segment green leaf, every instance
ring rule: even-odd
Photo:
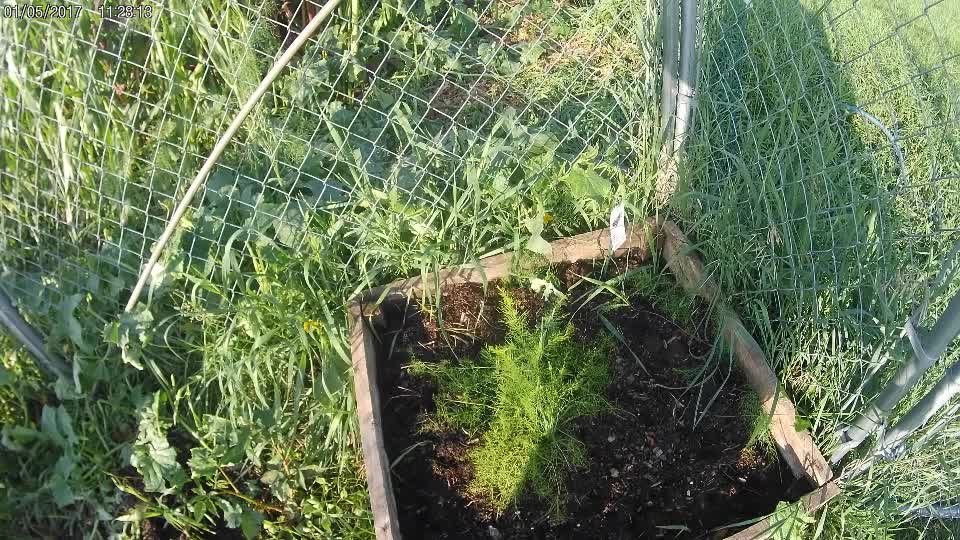
[[[552,247],[541,235],[544,225],[544,208],[540,206],[534,216],[524,221],[524,223],[531,236],[528,240],[525,247],[529,250],[548,257],[552,254]]]
[[[292,247],[296,245],[299,237],[301,236],[304,228],[304,216],[302,210],[296,206],[291,206],[284,214],[284,216],[274,221],[274,228],[277,240],[282,244],[288,247]]]
[[[528,43],[521,46],[520,62],[527,65],[531,64],[541,57],[545,50],[543,46],[537,43]]]
[[[611,183],[593,170],[583,168],[579,165],[574,165],[563,179],[568,186],[573,197],[580,200],[589,199],[601,204],[605,203],[609,196],[611,189]]]
[[[148,283],[149,298],[153,299],[157,298],[174,283],[176,274],[182,270],[183,266],[182,257],[176,254],[161,260],[152,267]],[[174,245],[180,244],[180,238],[174,238],[169,242]],[[182,236],[184,228],[179,228],[177,235]]]
[[[223,514],[224,520],[229,528],[238,528],[240,524],[240,520],[243,510],[239,504],[229,500],[223,500],[219,502],[223,510]]]
[[[140,360],[142,356],[142,347],[149,342],[150,336],[149,332],[153,322],[153,315],[145,305],[139,303],[134,311],[121,314],[118,322],[108,323],[104,327],[103,337],[106,342],[116,345],[120,348],[123,361],[139,370],[143,370],[143,365]]]
[[[249,540],[255,538],[259,535],[264,517],[260,512],[252,510],[245,505],[230,501],[224,500],[219,503],[223,510],[223,514],[224,520],[229,528],[239,528],[245,537]]]
[[[79,377],[82,370],[80,361],[75,357],[72,366],[72,378],[64,377],[58,377],[54,384],[54,390],[57,397],[60,401],[73,400],[79,399],[83,397],[83,392]]]
[[[134,508],[130,509],[127,513],[116,518],[115,520],[121,522],[131,522],[138,523],[144,519],[145,519],[145,514],[144,509],[140,506],[135,506]]]
[[[59,458],[54,466],[53,470],[55,474],[64,478],[70,478],[72,472],[76,465],[76,461],[71,453],[65,453]]]
[[[82,299],[82,295],[78,294],[74,294],[66,297],[61,301],[58,307],[60,323],[66,336],[82,351],[87,352],[91,350],[89,346],[83,339],[82,327],[80,323],[74,315],[75,310],[79,305]]]
[[[50,490],[54,500],[58,507],[62,508],[68,506],[74,502],[77,498],[74,494],[66,478],[57,475],[52,478],[48,486]]]
[[[540,236],[536,235],[531,237],[527,242],[526,247],[529,250],[548,257],[552,254],[552,246]]]
[[[21,426],[4,426],[2,432],[2,446],[10,450],[17,452],[25,450],[27,446],[39,439],[43,438],[43,434],[29,427]]]
[[[188,461],[191,477],[195,478],[214,477],[217,473],[220,464],[216,455],[206,448],[202,447],[196,447],[191,449],[191,456]]]
[[[261,512],[248,509],[245,508],[240,519],[240,527],[241,531],[247,540],[251,540],[258,537],[261,530],[261,525],[264,520],[264,516]]]
[[[72,427],[72,421],[66,409],[62,406],[58,406],[56,410],[56,416],[58,428],[70,446],[74,445],[79,441]]]
[[[77,443],[78,439],[72,428],[72,420],[66,410],[62,405],[55,408],[45,405],[42,410],[40,424],[42,433],[61,448],[70,449]]]
[[[525,226],[531,235],[540,236],[543,230],[544,224],[544,211],[541,207],[538,212],[532,217],[524,221]]]
[[[271,485],[279,480],[282,475],[279,471],[275,470],[270,470],[261,476],[260,481],[268,485]]]

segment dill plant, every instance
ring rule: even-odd
[[[544,500],[555,517],[562,514],[566,497],[565,479],[570,471],[586,462],[585,446],[573,435],[573,422],[581,417],[594,415],[610,407],[603,394],[610,377],[607,357],[612,344],[609,340],[598,340],[584,346],[573,341],[573,326],[559,318],[560,304],[553,305],[533,328],[526,315],[520,312],[514,299],[505,293],[500,307],[507,332],[503,345],[487,346],[475,362],[458,364],[448,361],[432,364],[416,361],[410,368],[412,372],[428,376],[438,383],[437,412],[433,419],[433,426],[461,428],[480,439],[480,444],[469,453],[475,476],[468,491],[488,500],[497,511],[503,511],[527,492]]]

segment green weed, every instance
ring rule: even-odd
[[[692,296],[682,289],[669,277],[652,266],[645,266],[630,273],[624,286],[628,290],[648,300],[653,306],[667,315],[672,320],[680,324],[688,330],[692,330],[694,323],[694,311],[696,307],[696,301]]]
[[[816,522],[814,518],[806,513],[801,503],[792,503],[780,502],[773,513],[769,516],[770,522],[770,538],[774,540],[803,540],[810,537],[812,525]]]
[[[758,394],[749,389],[744,395],[741,402],[741,414],[748,424],[749,437],[744,447],[757,449],[768,457],[776,457],[777,451],[775,443],[770,430],[771,416],[770,411],[765,410]]]

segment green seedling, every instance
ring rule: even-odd
[[[436,364],[414,363],[411,369],[434,379],[439,385],[435,421],[449,427],[461,428],[480,438],[480,444],[469,453],[476,474],[469,491],[485,498],[499,512],[505,511],[527,492],[546,500],[554,517],[562,514],[566,503],[565,482],[571,470],[585,463],[583,445],[572,435],[573,423],[577,418],[594,415],[610,407],[603,396],[609,377],[607,356],[613,347],[608,339],[583,347],[572,342],[572,327],[559,319],[559,306],[555,304],[532,330],[527,317],[518,311],[515,302],[508,294],[504,294],[501,309],[507,332],[506,343],[486,347],[477,361],[461,364],[446,362]]]

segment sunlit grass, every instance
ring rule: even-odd
[[[698,138],[693,141],[687,163],[687,189],[676,202],[708,263],[708,268],[764,346],[823,448],[832,449],[835,430],[849,420],[880,387],[860,389],[865,374],[884,361],[906,319],[953,242],[960,220],[956,175],[960,167],[960,133],[956,124],[958,49],[951,31],[958,19],[955,3],[935,3],[925,10],[918,5],[882,1],[771,3],[720,1],[706,10],[705,54],[700,86]],[[825,514],[833,536],[859,538],[855,523],[869,515],[867,530],[889,535],[912,517],[903,507],[922,507],[936,501],[955,501],[955,442],[932,436],[899,461],[875,464],[871,474],[845,483],[846,499]],[[856,106],[878,117],[894,134],[906,158],[902,174],[887,136],[848,107]],[[949,353],[898,408],[895,416],[906,411],[957,356]],[[889,361],[880,368],[879,382],[887,380],[898,367]],[[942,309],[947,293],[931,305],[934,316]],[[923,531],[924,526],[902,525],[906,530]],[[917,475],[912,460],[925,463]],[[932,526],[925,534],[943,534]]]

